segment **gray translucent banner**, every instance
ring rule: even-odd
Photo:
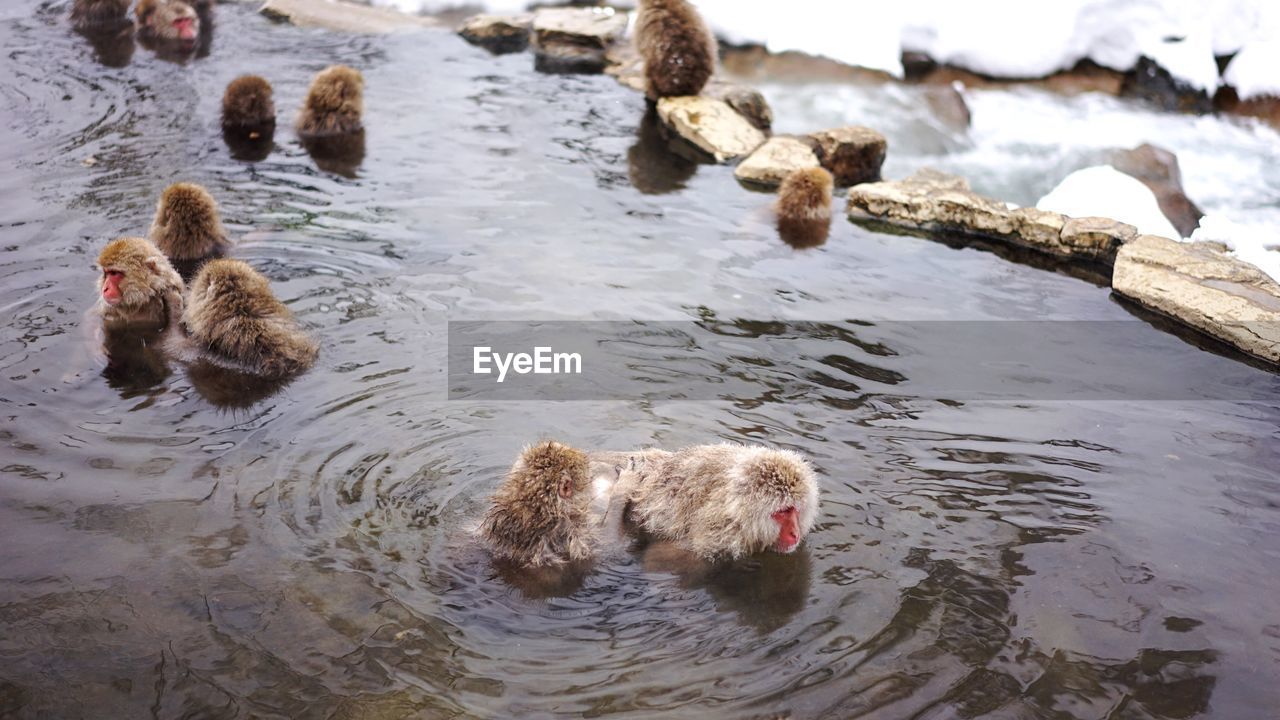
[[[1005,321],[835,322],[716,320],[693,322],[487,322],[449,322],[448,398],[452,400],[728,400],[740,402],[797,402],[852,403],[869,394],[956,400],[1043,401],[1192,400],[1275,403],[1280,396],[1280,375],[1245,362],[1212,343],[1196,337],[1178,338],[1138,321]]]

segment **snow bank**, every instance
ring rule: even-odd
[[[1122,221],[1137,227],[1140,233],[1157,235],[1173,239],[1181,239],[1180,235],[1160,209],[1153,193],[1140,181],[1109,166],[1096,166],[1073,172],[1037,203],[1037,208],[1056,212],[1075,217],[1100,216]]]
[[[1259,41],[1246,45],[1232,60],[1225,70],[1223,77],[1226,83],[1234,87],[1241,99],[1245,100],[1266,95],[1280,97],[1280,36],[1274,39]]]
[[[1211,214],[1203,217],[1198,228],[1191,236],[1191,240],[1221,242],[1231,249],[1233,255],[1258,267],[1280,283],[1280,236],[1274,226],[1247,225],[1235,222],[1220,214]]]

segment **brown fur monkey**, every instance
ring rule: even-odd
[[[183,281],[165,256],[153,244],[142,238],[124,237],[109,242],[99,255],[97,263],[102,273],[98,286],[99,292],[98,309],[107,328],[134,327],[163,327],[176,322],[183,310]]]
[[[140,32],[160,41],[178,41],[194,45],[200,32],[200,18],[192,6],[181,0],[140,0],[135,10]]]
[[[123,24],[127,19],[127,13],[130,0],[75,0],[71,13],[71,18],[75,27],[84,29],[108,27]]]
[[[620,473],[613,495],[627,500],[629,517],[655,538],[674,542],[704,558],[739,557],[768,549],[785,554],[794,551],[815,524],[819,503],[817,482],[813,469],[803,457],[792,451],[724,444],[696,446],[669,453],[650,453]]]
[[[590,473],[587,456],[578,450],[554,441],[547,441],[525,448],[512,466],[505,481],[494,494],[480,527],[480,533],[495,557],[521,567],[545,567],[585,560],[592,555],[596,540],[596,524],[591,515]]]
[[[362,128],[364,78],[359,71],[344,65],[335,65],[324,69],[316,75],[311,84],[296,126],[297,132],[304,137],[336,135],[359,132]]]
[[[269,82],[260,76],[252,75],[242,75],[231,81],[226,88],[222,102],[222,124],[224,128],[243,128],[250,132],[268,125],[274,126],[276,119],[276,112],[273,100],[273,89]]]
[[[647,95],[652,98],[695,95],[699,94],[713,73],[717,55],[716,42],[695,8],[686,0],[641,0],[635,30],[636,47],[643,60]]]
[[[275,378],[289,376],[306,370],[313,364],[318,352],[317,344],[300,329],[288,308],[275,297],[266,278],[241,260],[215,259],[205,264],[193,279],[182,320],[192,340],[216,356],[259,375]]]
[[[191,183],[176,183],[166,188],[161,195],[148,237],[173,262],[198,261],[223,255],[231,245],[220,219],[215,199],[202,187]]]
[[[796,169],[786,177],[781,185],[775,207],[778,232],[783,240],[794,247],[800,248],[813,247],[824,243],[830,231],[832,196],[834,183],[831,173],[820,167]]]

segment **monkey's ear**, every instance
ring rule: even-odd
[[[144,262],[151,272],[153,274],[159,275],[161,272],[158,258],[152,257],[148,257]]]
[[[573,479],[567,471],[563,471],[561,475],[558,486],[559,495],[563,498],[567,499],[573,496],[574,486]]]

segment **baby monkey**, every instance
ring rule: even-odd
[[[649,534],[660,540],[671,541],[705,559],[738,558],[768,549],[783,554],[793,552],[814,526],[819,506],[818,487],[814,470],[800,454],[791,451],[727,444],[693,446],[674,452],[650,451],[622,470],[613,492],[615,502],[625,502],[627,515]]]
[[[635,43],[643,60],[647,95],[651,98],[698,95],[713,74],[717,53],[716,42],[695,8],[685,0],[641,0],[635,30]]]
[[[583,452],[555,441],[546,441],[525,448],[512,466],[506,479],[494,494],[479,531],[495,558],[522,567],[538,568],[576,562],[590,558],[597,541],[596,523],[591,514],[591,496],[588,458]]]
[[[782,182],[775,207],[777,226],[781,238],[793,247],[804,248],[819,246],[825,242],[830,231],[832,196],[834,182],[831,173],[820,167],[793,170]]]
[[[175,183],[164,190],[158,202],[156,211],[148,237],[174,263],[187,263],[198,262],[225,254],[231,243],[221,222],[214,198],[200,185],[189,183]]]
[[[182,320],[192,340],[216,356],[260,376],[271,378],[281,378],[302,372],[312,365],[318,353],[318,346],[299,326],[287,307],[273,295],[267,278],[242,261],[229,259],[215,259],[205,264],[196,275],[191,286]]]

